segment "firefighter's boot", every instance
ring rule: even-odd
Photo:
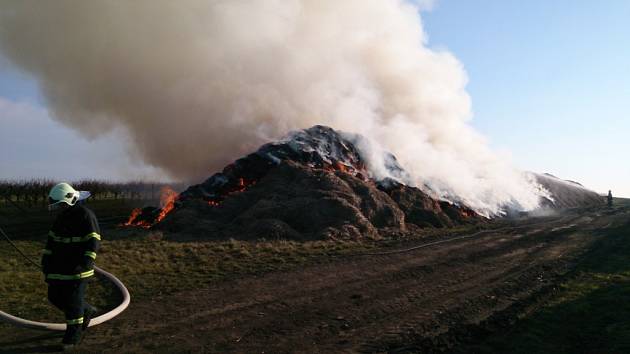
[[[68,325],[66,330],[62,341],[63,349],[66,350],[71,349],[75,347],[80,344],[83,335],[83,331],[82,324],[71,324],[73,325]]]

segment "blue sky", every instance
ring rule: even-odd
[[[422,13],[431,48],[450,51],[460,60],[469,76],[468,91],[472,98],[474,114],[471,124],[487,138],[494,149],[510,153],[515,164],[521,169],[551,173],[560,177],[576,180],[600,192],[612,189],[615,194],[630,197],[630,165],[627,161],[630,150],[630,48],[630,1],[610,0],[601,2],[557,0],[518,1],[514,0],[437,0],[429,13]],[[74,179],[78,177],[124,179],[160,176],[159,171],[139,165],[136,160],[125,152],[125,144],[113,135],[92,141],[85,140],[72,131],[51,120],[34,80],[16,71],[0,60],[0,178],[52,177]],[[69,158],[84,169],[68,169],[67,165],[55,163],[60,156]]]
[[[577,180],[598,191],[612,190],[618,194],[630,197],[630,23],[630,1],[610,0],[600,2],[559,0],[543,1],[442,0],[435,3],[431,12],[424,14],[423,18],[431,47],[449,50],[462,62],[469,76],[468,91],[472,97],[474,116],[471,124],[487,138],[496,150],[510,150],[514,162],[522,169],[551,173],[561,177]]]

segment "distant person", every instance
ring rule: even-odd
[[[94,307],[86,303],[84,299],[87,285],[86,280],[94,275],[94,263],[101,239],[99,225],[94,213],[79,202],[89,197],[90,193],[76,191],[68,183],[59,183],[52,188],[49,194],[49,208],[57,212],[57,216],[50,230],[42,258],[42,268],[48,287],[48,300],[65,314],[67,327],[62,342],[63,348],[68,349],[78,345],[82,339],[83,334],[96,311]]]
[[[607,198],[608,207],[612,207],[613,205],[613,198],[611,190],[609,190]]]

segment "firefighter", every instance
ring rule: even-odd
[[[50,230],[42,258],[42,268],[48,287],[48,299],[56,307],[64,313],[67,327],[62,341],[63,349],[71,348],[79,344],[90,321],[97,309],[86,303],[84,298],[88,279],[94,275],[94,265],[101,238],[98,222],[93,212],[79,202],[90,196],[89,192],[79,192],[66,183],[59,183],[52,188],[49,194],[49,209],[57,211],[57,216]]]
[[[607,198],[608,207],[612,207],[613,205],[613,198],[611,190],[609,190]]]

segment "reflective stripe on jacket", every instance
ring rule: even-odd
[[[101,237],[98,222],[93,212],[84,206],[80,205],[75,205],[61,212],[53,224],[48,236],[46,246],[42,253],[42,268],[47,280],[81,280],[94,275],[93,265],[100,245]]]

